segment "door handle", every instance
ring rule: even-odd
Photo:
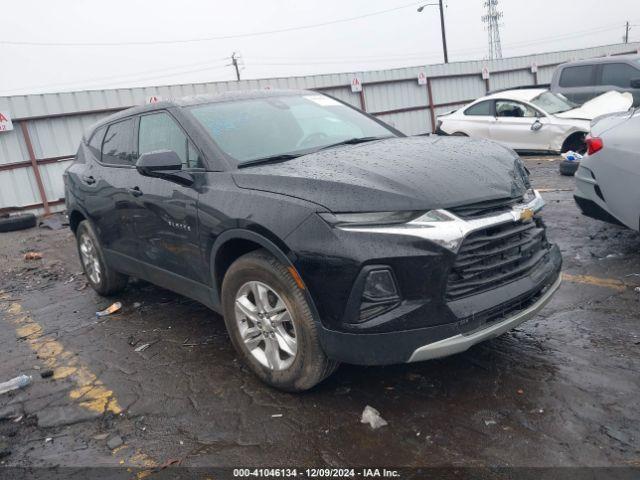
[[[135,197],[139,197],[139,196],[143,195],[143,193],[137,185],[136,187],[130,188],[128,190],[130,194],[131,194]]]
[[[86,184],[91,185],[95,184],[96,182],[95,178],[92,176],[83,176],[82,179]]]

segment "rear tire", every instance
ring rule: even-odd
[[[339,364],[327,358],[320,344],[318,327],[304,294],[284,264],[264,250],[257,250],[241,257],[230,266],[224,278],[222,288],[222,305],[226,327],[234,347],[242,359],[261,380],[271,386],[284,391],[298,392],[310,389],[334,372]]]
[[[580,161],[572,161],[564,160],[560,163],[560,167],[559,167],[561,175],[568,176],[574,176],[579,166]]]
[[[114,270],[107,264],[97,236],[90,223],[86,219],[78,225],[76,232],[76,238],[79,257],[88,283],[97,293],[103,296],[109,296],[121,292],[126,286],[128,282],[128,277]]]

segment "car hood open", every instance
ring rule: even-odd
[[[626,92],[622,93],[615,91],[609,91],[583,104],[581,107],[564,112],[555,114],[556,117],[574,119],[592,120],[599,116],[615,112],[625,111],[629,109],[633,103],[633,96]]]
[[[279,163],[259,165],[238,169],[232,176],[240,188],[259,190],[286,195],[313,202],[335,212],[349,212],[419,210],[454,207],[487,201],[521,196],[528,187],[528,180],[522,164],[515,152],[488,140],[457,137],[442,137],[431,136],[387,139],[358,145],[336,147]]]

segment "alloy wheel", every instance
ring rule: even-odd
[[[86,274],[93,284],[99,284],[102,276],[101,268],[98,257],[96,248],[94,243],[90,236],[85,233],[80,236],[80,248],[81,258]]]
[[[235,300],[235,317],[241,338],[245,346],[254,358],[262,365],[272,370],[284,370],[290,367],[294,361],[297,353],[297,339],[295,326],[290,311],[281,298],[272,287],[262,282],[250,281],[243,285],[237,292]]]

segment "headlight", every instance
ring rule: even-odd
[[[320,213],[319,215],[328,223],[333,226],[340,227],[361,227],[365,226],[369,227],[398,225],[402,225],[411,222],[436,222],[450,220],[452,219],[437,211],[420,212],[410,211],[402,211],[398,212],[377,212],[355,213]]]

